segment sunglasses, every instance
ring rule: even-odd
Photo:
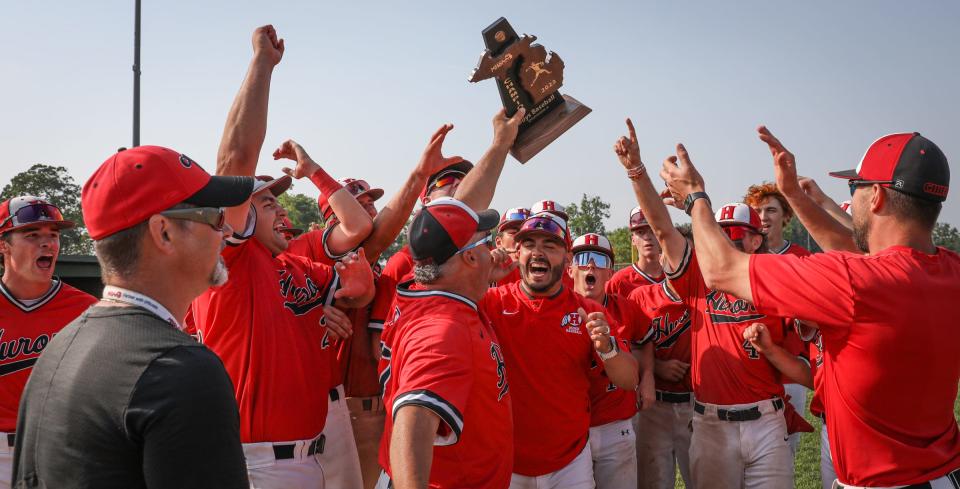
[[[225,222],[225,212],[223,208],[201,207],[196,208],[176,209],[164,211],[159,213],[162,216],[172,219],[193,221],[210,225],[216,232],[222,232]]]
[[[850,191],[850,195],[853,196],[857,187],[870,185],[877,184],[892,184],[893,181],[866,180],[865,180],[848,180],[848,184]]]
[[[519,212],[511,213],[505,214],[502,220],[503,222],[512,221],[521,221],[526,219],[529,217],[529,213]]]
[[[521,224],[520,232],[526,232],[536,230],[544,231],[557,237],[562,240],[566,241],[566,228],[550,217],[535,216],[527,219]]]
[[[442,188],[447,186],[452,185],[461,180],[462,175],[456,174],[446,176],[442,177],[435,180],[430,189],[435,189]]]
[[[28,205],[20,208],[1,223],[0,226],[6,226],[8,222],[15,226],[19,226],[32,223],[48,221],[63,221],[64,219],[61,212],[57,207],[50,204],[41,204],[37,203]]]
[[[351,194],[355,196],[360,194],[369,190],[369,186],[365,182],[361,181],[354,181],[346,184],[345,187]]]
[[[587,270],[592,262],[596,268],[605,269],[612,268],[613,265],[612,260],[609,256],[603,253],[594,251],[586,251],[573,254],[573,263],[582,270]]]
[[[493,239],[491,235],[487,235],[483,238],[473,243],[469,244],[458,250],[456,254],[460,254],[483,245],[485,245],[490,249],[493,245]]]

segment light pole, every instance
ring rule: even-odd
[[[134,73],[133,106],[133,142],[132,146],[136,147],[140,145],[140,52],[141,26],[141,0],[135,0],[135,34],[134,57],[134,64],[132,68]]]

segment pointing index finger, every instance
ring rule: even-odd
[[[637,142],[637,138],[634,125],[633,124],[631,119],[627,117],[626,122],[629,132],[631,141],[633,142]]]

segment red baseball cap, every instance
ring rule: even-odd
[[[371,197],[372,201],[376,201],[384,195],[384,191],[379,188],[372,188],[365,180],[359,179],[347,178],[338,180],[344,188],[346,188],[356,199],[363,195],[367,195]],[[328,196],[321,194],[318,198],[318,206],[324,220],[329,219],[333,212],[329,205]]]
[[[726,234],[734,241],[742,239],[750,232],[762,235],[761,228],[761,219],[758,213],[752,208],[746,204],[737,202],[739,203],[732,203],[722,206],[715,214],[716,221],[720,224]]]
[[[523,221],[530,216],[530,209],[520,207],[518,208],[510,208],[502,215],[497,228],[498,232],[502,232],[506,229],[513,228],[519,228]]]
[[[611,258],[614,258],[614,252],[611,243],[605,236],[594,233],[588,233],[574,239],[571,251],[575,253],[583,251],[596,251],[607,255]]]
[[[547,212],[559,216],[565,221],[570,219],[563,206],[551,200],[542,200],[535,203],[531,206],[531,214],[537,214]]]
[[[438,265],[443,264],[460,250],[471,243],[471,239],[477,232],[488,231],[497,226],[499,216],[497,210],[489,209],[477,213],[461,201],[448,197],[442,197],[428,203],[416,214],[409,228],[409,249],[414,260],[420,261],[429,260]]]
[[[938,146],[917,132],[892,134],[881,137],[868,148],[856,169],[834,172],[830,172],[831,176],[851,180],[851,186],[857,181],[864,183],[876,183],[909,195],[930,201],[941,202],[946,200],[949,187],[949,167],[945,156]]]
[[[242,176],[212,176],[187,156],[167,148],[156,146],[141,146],[119,152],[106,159],[84,185],[81,194],[81,203],[85,224],[92,240],[99,240],[143,222],[153,215],[181,203],[186,203],[202,207],[230,207],[242,204],[251,196],[254,178]]]
[[[450,165],[435,173],[429,177],[425,186],[420,195],[421,202],[427,194],[431,190],[439,183],[447,177],[451,177],[462,180],[473,167],[472,163],[463,159],[462,161]]]
[[[544,234],[557,239],[563,242],[567,249],[571,247],[569,232],[567,226],[566,221],[556,214],[549,212],[542,212],[533,215],[524,221],[514,238],[518,242],[522,241],[525,237],[534,234]]]
[[[631,210],[630,214],[629,223],[629,228],[632,232],[640,229],[644,227],[649,227],[650,225],[645,216],[641,208],[642,207],[637,206]]]
[[[64,219],[59,208],[35,196],[19,196],[7,200],[0,204],[0,235],[33,224],[53,224],[59,229],[71,228],[75,226],[75,222]]]

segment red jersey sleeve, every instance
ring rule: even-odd
[[[389,258],[377,282],[376,293],[372,304],[369,322],[369,329],[383,330],[385,321],[391,313],[390,308],[396,293],[396,287],[412,269],[412,262],[402,249]]]
[[[473,383],[472,360],[472,347],[467,329],[443,320],[434,319],[409,324],[400,338],[396,338],[391,360],[393,373],[396,377],[396,392],[390,414],[394,419],[399,410],[405,406],[419,406],[430,410],[443,421],[439,426],[434,445],[445,446],[457,443],[464,426],[463,415]]]
[[[665,269],[667,279],[670,286],[680,300],[689,306],[693,307],[696,297],[693,297],[698,291],[703,280],[696,254],[689,242],[687,242],[682,257],[681,262],[675,271],[669,271]]]
[[[853,292],[850,276],[843,253],[816,253],[809,256],[759,254],[750,256],[749,277],[754,304],[758,311],[764,314],[785,317],[794,317],[818,323],[822,327],[847,327],[853,322],[854,312]]]

